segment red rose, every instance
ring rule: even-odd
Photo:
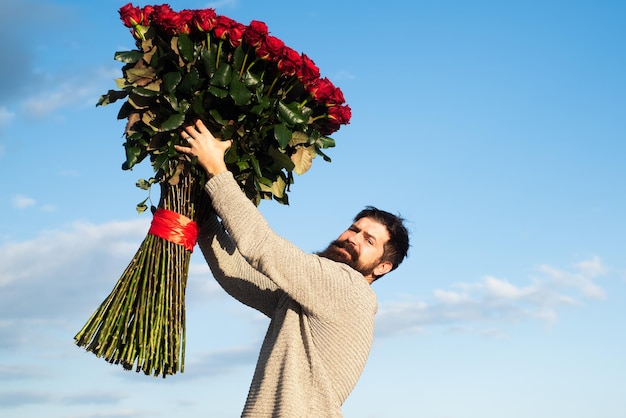
[[[200,31],[204,32],[208,32],[212,30],[215,24],[216,20],[216,12],[212,9],[204,9],[200,10],[196,10],[193,19],[193,25]]]
[[[142,9],[138,7],[134,7],[130,2],[124,6],[120,8],[119,13],[124,25],[131,28],[138,24],[142,24],[144,19],[143,18],[144,15]]]
[[[302,54],[301,58],[302,60],[302,65],[300,71],[298,72],[298,76],[301,82],[306,86],[307,86],[319,79],[320,75],[319,68],[315,64],[306,54]]]
[[[216,20],[214,29],[214,33],[216,37],[223,40],[227,38],[230,29],[236,22],[232,19],[228,17],[221,15],[216,17]]]
[[[279,69],[283,74],[287,76],[291,76],[295,75],[297,71],[301,68],[302,64],[302,59],[300,54],[294,50],[290,48],[285,46],[280,53],[280,57],[277,64]]]
[[[336,88],[331,81],[326,78],[321,78],[313,82],[309,87],[309,91],[314,99],[319,102],[323,103],[327,103],[328,101],[333,95]]]
[[[278,38],[271,35],[268,35],[256,48],[256,52],[259,57],[265,60],[274,61],[278,60],[281,52],[285,45],[283,41]]]
[[[246,26],[238,22],[234,22],[229,31],[229,38],[230,44],[234,47],[238,47],[241,43],[243,34],[246,28]]]
[[[154,10],[152,14],[152,21],[167,33],[170,34],[176,34],[179,30],[183,23],[181,18],[178,13],[174,12],[167,4],[160,5],[154,6]]]
[[[345,103],[345,101],[344,96],[342,92],[339,88],[335,87],[335,88],[331,94],[327,101],[328,104],[334,104],[339,105]]]
[[[180,20],[178,29],[180,33],[189,34],[191,33],[191,29],[193,26],[194,11],[185,9],[179,12],[179,20]]]
[[[248,44],[256,48],[269,34],[267,25],[263,22],[254,20],[250,22],[243,34],[243,40]]]
[[[333,106],[329,107],[328,112],[328,116],[336,121],[340,124],[348,124],[351,118],[351,108],[347,105],[342,106]]]
[[[154,10],[154,6],[148,5],[143,8],[143,26],[147,26],[151,24],[152,14]]]

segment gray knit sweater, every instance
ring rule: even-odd
[[[359,379],[368,356],[373,337],[374,320],[377,304],[375,293],[361,274],[346,265],[304,252],[272,231],[258,210],[241,191],[230,172],[224,172],[212,178],[205,186],[216,212],[222,222],[215,216],[201,227],[199,245],[216,279],[228,293],[243,303],[260,311],[271,319],[259,356],[242,417],[327,418],[342,416],[341,407]]]

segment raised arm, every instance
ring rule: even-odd
[[[313,315],[332,317],[336,309],[348,309],[364,303],[369,306],[375,305],[375,295],[361,274],[344,264],[303,252],[290,242],[277,235],[269,226],[258,210],[242,191],[225,165],[224,155],[231,142],[217,140],[199,120],[196,125],[185,129],[190,147],[176,146],[177,150],[195,156],[211,178],[205,187],[212,200],[212,204],[234,244],[241,254],[253,268],[269,278],[276,286],[286,292],[306,310]]]
[[[270,318],[280,297],[283,293],[275,283],[249,265],[239,252],[213,212],[209,218],[202,226],[198,239],[199,246],[216,280],[226,292],[241,302],[260,311]]]

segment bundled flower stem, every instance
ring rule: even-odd
[[[266,25],[258,20],[245,25],[215,13],[213,9],[173,11],[168,5],[136,7],[129,3],[120,9],[120,17],[135,38],[136,50],[115,53],[115,59],[124,63],[123,77],[116,80],[119,90],[111,90],[100,98],[98,105],[106,105],[125,98],[117,119],[127,119],[124,144],[126,160],[121,167],[127,171],[148,158],[156,174],[152,179],[138,181],[136,185],[147,190],[154,184],[161,184],[161,197],[149,233],[112,291],[75,337],[76,344],[112,363],[150,375],[169,375],[184,370],[185,326],[184,300],[190,257],[196,239],[178,241],[177,225],[170,227],[164,219],[183,217],[181,223],[198,222],[211,207],[204,189],[205,179],[195,159],[176,151],[175,146],[185,144],[180,131],[200,118],[216,137],[234,142],[225,156],[225,163],[247,197],[257,205],[265,198],[288,204],[287,192],[294,179],[293,173],[302,174],[309,170],[316,154],[330,162],[322,150],[336,145],[330,136],[351,119],[351,109],[345,102],[342,91],[320,75],[319,69],[307,55],[298,53],[270,34]],[[147,210],[147,199],[136,206],[139,212]]]
[[[184,371],[185,327],[185,290],[191,252],[182,245],[172,242],[153,234],[148,234],[112,291],[76,336],[76,343],[111,363],[120,364],[127,370],[143,371],[147,375],[169,375]],[[162,192],[159,207],[178,213],[192,219],[197,219],[203,211],[210,207],[207,195],[199,190],[200,182],[187,170],[174,185],[169,182],[161,182]]]

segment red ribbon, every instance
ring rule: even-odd
[[[155,213],[152,220],[151,226],[148,233],[164,239],[170,242],[184,246],[184,248],[192,252],[197,240],[198,232],[197,224],[193,221],[185,216],[166,209],[158,209]]]

